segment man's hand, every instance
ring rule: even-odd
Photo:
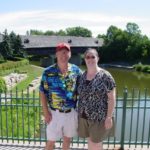
[[[44,112],[45,123],[49,124],[52,119],[52,115],[49,111],[45,113]]]

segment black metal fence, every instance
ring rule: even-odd
[[[43,118],[39,96],[34,90],[31,94],[28,89],[26,92],[18,92],[17,89],[15,93],[9,92],[1,93],[0,96],[0,140],[9,142],[10,141],[15,142],[13,141],[22,142],[28,142],[30,145],[30,142],[37,142],[41,143],[46,141],[45,126],[44,120]],[[103,142],[108,145],[107,146],[124,148],[125,146],[137,148],[138,146],[143,147],[150,148],[150,101],[149,92],[146,88],[141,95],[141,91],[137,89],[133,89],[130,93],[125,88],[121,97],[117,97],[116,106],[114,114],[115,114],[116,130],[115,137],[110,137]],[[82,139],[78,137],[74,137],[72,140],[72,144],[82,145],[86,145],[87,143],[86,139]],[[62,143],[61,139],[58,143]]]

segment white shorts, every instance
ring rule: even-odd
[[[63,113],[58,111],[59,110],[53,111],[55,110],[50,110],[52,115],[52,119],[50,123],[48,124],[47,125],[46,131],[47,135],[47,140],[50,141],[55,141],[63,137],[63,136],[70,137],[70,138],[76,136],[77,136],[78,120],[78,118],[76,110],[72,109],[71,108],[71,112],[67,113]]]

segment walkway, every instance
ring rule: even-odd
[[[0,143],[0,150],[44,150],[44,146],[27,146],[13,145],[6,145],[2,144],[2,146]],[[85,148],[71,148],[71,150],[88,150]],[[55,150],[60,150],[63,148],[59,147],[56,147]]]
[[[23,144],[19,143],[9,143],[3,142],[3,144],[0,140],[0,150],[44,150],[44,147],[45,143],[39,144],[41,143],[36,142],[38,143]],[[87,146],[86,144],[83,148],[83,145],[81,146],[77,144],[73,144],[73,147],[72,145],[70,150],[88,150],[87,147]],[[128,148],[127,146],[124,150],[150,150],[150,148],[147,148],[145,145],[142,149],[141,147],[140,144],[137,148],[131,148],[133,147]],[[107,147],[108,145],[104,145],[103,148],[104,146],[104,150],[122,150],[124,149],[119,149],[119,145],[117,146],[116,144],[116,148],[113,148],[113,144],[111,148],[111,144],[108,149],[108,147]],[[62,148],[58,142],[56,145],[56,146],[55,150],[62,150]]]
[[[40,143],[38,142],[34,143],[34,142],[29,143],[31,144],[27,143],[23,143],[25,144],[18,142],[20,143],[14,142],[16,143],[7,143],[7,141],[3,141],[3,143],[0,139],[0,150],[44,150],[45,142]],[[85,146],[84,149],[82,145],[82,147],[78,147],[77,144],[73,144],[73,147],[72,145],[71,150],[87,150],[87,149]],[[55,150],[62,150],[62,149],[59,143],[54,144],[56,145],[56,146]]]

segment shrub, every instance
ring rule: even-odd
[[[149,69],[150,71],[150,66],[146,65],[144,65],[142,69],[143,72],[148,72]]]
[[[138,71],[150,73],[150,65],[144,65],[140,63],[137,64],[133,66],[137,72]]]
[[[142,71],[143,65],[140,63],[137,64],[132,67],[134,67],[136,71]]]
[[[146,71],[148,72],[146,73],[150,73],[150,69]]]
[[[28,65],[29,63],[30,62],[26,59],[22,59],[21,61],[12,61],[0,64],[0,70],[2,71],[9,70],[15,68],[17,68],[21,66]]]

